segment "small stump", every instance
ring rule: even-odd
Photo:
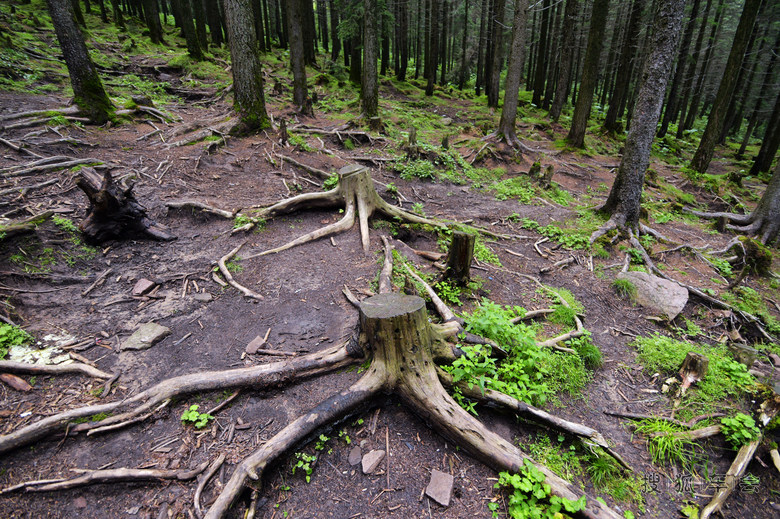
[[[470,280],[470,269],[473,258],[476,236],[460,231],[454,231],[452,237],[446,267],[444,274],[445,279],[453,281],[459,286],[466,286]]]

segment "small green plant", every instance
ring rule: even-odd
[[[297,147],[300,151],[311,152],[315,151],[307,142],[305,138],[299,135],[291,134],[289,136],[289,143],[293,146]]]
[[[343,440],[347,445],[350,445],[352,441],[349,435],[346,431],[347,430],[341,430],[339,433],[339,438]]]
[[[32,343],[33,337],[25,331],[16,326],[4,323],[0,323],[0,360],[4,358],[8,353],[9,349],[14,346]]]
[[[323,183],[323,189],[328,190],[335,189],[338,184],[338,182],[339,178],[337,174],[331,174]]]
[[[331,438],[324,434],[320,434],[316,442],[315,443],[315,450],[317,451],[323,451],[327,443],[330,439]]]
[[[760,431],[756,425],[755,420],[750,416],[743,413],[739,413],[732,417],[725,417],[721,419],[721,431],[727,440],[736,451],[744,445],[757,439],[760,435]]]
[[[412,210],[412,212],[421,216],[425,216],[424,206],[421,202],[417,202],[412,205],[411,212]]]
[[[239,262],[243,259],[239,256],[235,256],[229,261],[225,265],[228,271],[232,273],[238,273],[243,271],[243,266]]]
[[[181,419],[184,423],[192,423],[196,429],[201,429],[207,426],[210,420],[214,420],[214,416],[206,413],[197,412],[200,406],[198,404],[194,404],[189,407],[189,409],[182,414]]]
[[[460,299],[461,292],[460,288],[446,281],[439,281],[432,286],[442,300],[451,305],[462,306],[462,303]]]
[[[637,425],[636,432],[648,436],[648,450],[654,464],[661,465],[678,463],[684,468],[692,467],[695,454],[695,449],[699,446],[693,441],[675,434],[686,430],[675,424],[662,420],[643,420]]]
[[[415,160],[396,165],[395,168],[399,173],[402,179],[407,180],[412,180],[416,178],[422,180],[432,180],[436,178],[436,170],[434,166],[430,161],[424,160]]]
[[[493,487],[498,488],[506,488],[510,493],[507,505],[509,516],[516,519],[536,518],[541,519],[558,519],[562,517],[562,512],[572,514],[584,509],[586,502],[585,495],[575,501],[552,495],[550,486],[544,483],[546,476],[526,458],[518,474],[512,474],[505,472],[499,473],[499,481]],[[494,517],[498,517],[498,506],[490,507]]]
[[[300,468],[305,474],[305,481],[310,484],[311,478],[317,458],[316,456],[300,452],[295,452],[295,459],[298,460],[293,463],[292,470],[293,476]]]
[[[627,279],[619,278],[613,280],[611,287],[616,293],[619,297],[633,301],[636,299],[637,289],[633,282]]]
[[[603,365],[602,355],[600,349],[593,343],[590,332],[586,331],[582,336],[571,339],[565,343],[566,345],[574,349],[583,361],[586,367],[591,370],[599,368]]]

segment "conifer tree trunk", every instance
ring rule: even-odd
[[[143,0],[144,16],[146,24],[150,34],[150,39],[153,44],[158,44],[163,43],[163,35],[158,8],[157,0]]]
[[[464,7],[464,16],[462,28],[461,51],[459,77],[458,88],[462,91],[465,87],[468,69],[468,65],[466,59],[466,49],[468,36],[469,6],[469,0],[465,0]]]
[[[651,145],[656,131],[668,79],[671,70],[672,58],[677,43],[682,22],[685,0],[658,0],[658,9],[654,16],[654,23],[648,55],[645,61],[642,77],[632,119],[632,124],[625,143],[625,149],[617,175],[605,204],[600,210],[610,215],[610,222],[619,227],[626,227],[635,231],[638,227],[642,188],[646,170],[649,164]]]
[[[484,58],[486,51],[486,41],[487,21],[489,17],[488,9],[489,0],[482,0],[479,35],[478,39],[476,80],[475,85],[475,92],[478,97],[481,93],[481,89],[484,83]]]
[[[687,73],[683,84],[679,109],[679,113],[678,128],[676,134],[676,138],[681,139],[684,134],[684,128],[689,102],[692,92],[698,60],[700,56],[707,25],[709,14],[711,8],[712,0],[707,0],[704,10],[694,49],[691,55],[691,63],[687,69]]]
[[[591,23],[581,81],[570,130],[566,138],[569,144],[578,148],[584,148],[584,139],[594,94],[599,74],[599,60],[603,44],[603,39],[609,6],[609,0],[594,0],[591,18]]]
[[[204,10],[203,0],[191,0],[191,3],[193,10],[197,37],[200,45],[203,50],[208,50],[208,44],[206,24],[205,8]]]
[[[119,4],[119,0],[111,0],[112,10],[114,20],[114,24],[121,30],[124,31],[125,29],[124,21],[122,11]]]
[[[98,3],[101,17],[101,21],[107,25],[108,21],[107,10],[105,5],[104,0],[98,0]]]
[[[86,24],[81,7],[78,0],[69,0],[72,7],[72,12],[77,22],[81,27],[86,28]]]
[[[389,64],[390,52],[390,35],[388,18],[387,14],[383,12],[380,16],[379,21],[381,29],[381,73],[383,76],[387,74]]]
[[[748,125],[740,148],[736,156],[739,160],[744,153],[757,124],[761,113],[764,102],[764,97],[763,93],[771,91],[772,81],[774,71],[778,56],[780,53],[780,32],[778,32],[771,53],[770,60],[764,72],[764,77],[761,87],[759,91],[761,94],[757,96],[755,102],[753,110],[748,120]]]
[[[316,64],[316,49],[315,45],[316,35],[315,18],[313,8],[313,4],[311,0],[301,0],[299,6],[304,28],[302,33],[304,50],[304,64],[310,66]]]
[[[224,0],[224,9],[228,34],[228,43],[230,48],[233,79],[234,107],[241,121],[236,133],[243,133],[263,129],[270,126],[264,99],[262,69],[257,50],[258,46],[251,0]]]
[[[317,12],[320,38],[321,40],[323,49],[326,53],[329,52],[329,35],[328,26],[327,9],[325,0],[317,0]]]
[[[301,4],[303,0],[288,0],[285,5],[287,22],[287,29],[289,41],[291,66],[293,74],[293,102],[298,110],[303,110],[306,105],[306,100],[308,95],[306,78],[303,35],[303,15],[301,9]]]
[[[398,68],[397,77],[399,81],[405,81],[408,69],[409,53],[409,13],[408,2],[402,1],[397,3],[398,9],[398,18],[397,22],[399,26],[398,51]]]
[[[780,144],[780,94],[778,94],[774,107],[766,128],[761,147],[750,170],[749,175],[756,176],[763,172],[769,171],[772,162]]]
[[[633,63],[638,57],[638,51],[637,44],[640,31],[638,29],[643,9],[645,5],[645,0],[634,0],[626,29],[626,34],[621,51],[620,61],[617,71],[615,88],[611,97],[604,125],[604,129],[610,132],[617,132],[621,127],[618,123],[618,118],[622,117],[622,113],[633,73]]]
[[[544,0],[542,7],[542,17],[537,56],[532,101],[537,106],[541,106],[541,101],[544,89],[547,69],[547,53],[548,47],[547,43],[552,0]]]
[[[96,68],[89,54],[80,29],[76,24],[71,3],[67,0],[46,0],[57,38],[67,66],[74,95],[74,102],[93,124],[103,124],[107,122],[113,110],[111,103],[106,93]]]
[[[220,47],[224,42],[220,10],[217,2],[207,1],[206,4],[206,13],[210,30],[213,46]],[[267,50],[271,50],[269,46]]]
[[[719,0],[708,38],[704,59],[693,92],[693,96],[689,105],[683,127],[684,131],[692,128],[696,118],[699,114],[699,108],[704,88],[709,71],[712,55],[717,39],[720,30],[724,4],[725,0]]]
[[[361,81],[361,107],[365,118],[372,129],[378,130],[381,125],[378,121],[378,88],[377,65],[377,51],[378,43],[377,39],[378,23],[378,17],[382,16],[377,11],[377,0],[363,0],[365,9],[363,19],[364,24],[363,33],[363,63]]]
[[[504,138],[508,143],[513,144],[517,141],[515,126],[517,113],[519,87],[522,74],[525,56],[526,23],[527,19],[528,0],[515,0],[515,8],[512,31],[512,38],[505,83],[504,102],[499,125],[497,132],[499,136]]]
[[[561,50],[560,47],[561,37],[560,33],[563,7],[560,3],[556,3],[553,16],[554,22],[554,26],[551,31],[550,40],[550,49],[548,53],[551,62],[548,68],[545,90],[542,101],[542,109],[549,110],[553,99],[556,85],[555,82],[558,76],[558,70],[560,66],[559,58]]]
[[[442,27],[438,37],[439,43],[438,61],[441,63],[440,76],[439,84],[446,85],[447,62],[448,58],[447,50],[447,46],[449,27],[448,0],[441,0],[441,11],[440,18],[442,23]]]
[[[334,4],[334,0],[329,0],[330,4],[330,14],[331,46],[331,61],[336,62],[338,59],[341,48],[341,44],[338,35],[339,14]]]
[[[559,64],[559,72],[554,99],[550,109],[550,119],[556,122],[559,118],[569,90],[569,85],[571,81],[574,58],[574,49],[576,38],[576,28],[578,8],[578,0],[567,0],[564,12],[564,19],[562,27],[562,33],[561,50]]]
[[[204,58],[203,52],[199,42],[194,23],[192,8],[189,0],[171,0],[177,4],[180,15],[181,29],[186,41],[189,57],[194,60],[201,62]]]
[[[746,0],[740,19],[729,56],[716,97],[709,115],[707,125],[699,146],[689,166],[700,173],[705,173],[713,156],[716,142],[719,137],[725,122],[726,112],[735,88],[739,69],[744,59],[745,52],[761,2],[761,0]]]
[[[488,99],[488,106],[492,108],[497,108],[500,95],[500,77],[503,61],[503,34],[505,11],[505,2],[501,0],[495,0],[494,4],[493,19],[491,23],[492,27],[492,42],[490,74],[487,80],[489,87],[485,89]]]
[[[430,7],[428,39],[427,51],[425,61],[425,77],[427,81],[425,92],[426,97],[433,94],[438,62],[439,36],[439,13],[440,11],[439,0],[430,0]]]

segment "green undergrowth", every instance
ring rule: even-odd
[[[682,421],[695,416],[712,412],[722,407],[727,399],[736,400],[747,392],[753,392],[757,389],[756,380],[748,371],[747,367],[733,359],[725,345],[711,345],[682,341],[659,334],[655,334],[647,337],[639,337],[633,342],[639,353],[638,359],[649,373],[659,373],[664,377],[672,376],[678,371],[688,352],[695,352],[706,356],[709,360],[708,372],[704,378],[689,389],[684,399],[686,405],[677,413]]]
[[[504,489],[507,493],[507,511],[510,517],[518,519],[532,518],[545,519],[559,519],[570,516],[565,514],[575,514],[585,508],[586,502],[585,495],[575,501],[553,495],[549,484],[545,483],[546,476],[535,466],[528,459],[524,459],[518,473],[500,472],[499,481],[493,486],[497,489]],[[494,518],[498,518],[499,503],[492,502],[488,505]]]
[[[700,446],[694,441],[684,437],[676,436],[676,434],[690,430],[676,424],[664,420],[648,419],[637,422],[636,433],[647,437],[647,446],[653,463],[660,466],[667,465],[677,465],[685,470],[693,470],[696,462],[703,460],[703,452]]]
[[[780,336],[780,320],[771,315],[763,298],[755,289],[742,285],[722,294],[723,300],[738,309],[760,318],[766,326],[766,330],[771,334],[776,336]]]
[[[0,360],[4,359],[8,353],[10,348],[15,346],[19,346],[32,343],[34,339],[30,334],[17,326],[5,323],[0,323]]]

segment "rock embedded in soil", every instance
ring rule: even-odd
[[[354,466],[361,463],[362,457],[362,452],[360,446],[355,445],[350,451],[348,457],[348,462],[350,466]]]
[[[120,347],[121,351],[130,350],[143,350],[148,349],[171,333],[170,329],[156,323],[151,322],[143,325],[131,335],[128,339],[124,341]]]
[[[156,285],[154,282],[144,278],[137,280],[132,290],[132,296],[139,296],[144,295],[150,292]]]
[[[630,271],[618,273],[617,278],[630,281],[637,288],[636,302],[642,306],[653,310],[665,315],[670,322],[684,309],[688,299],[688,290],[676,283],[644,272]]]
[[[445,507],[449,506],[452,494],[454,479],[452,475],[433,469],[431,475],[431,479],[425,491],[426,495],[441,505]]]
[[[364,474],[371,474],[375,471],[379,464],[384,458],[385,454],[386,454],[384,450],[372,450],[365,455],[362,459],[362,470]]]
[[[206,292],[202,292],[204,293],[195,293],[192,298],[199,302],[206,303],[212,301],[213,297],[210,293]]]

